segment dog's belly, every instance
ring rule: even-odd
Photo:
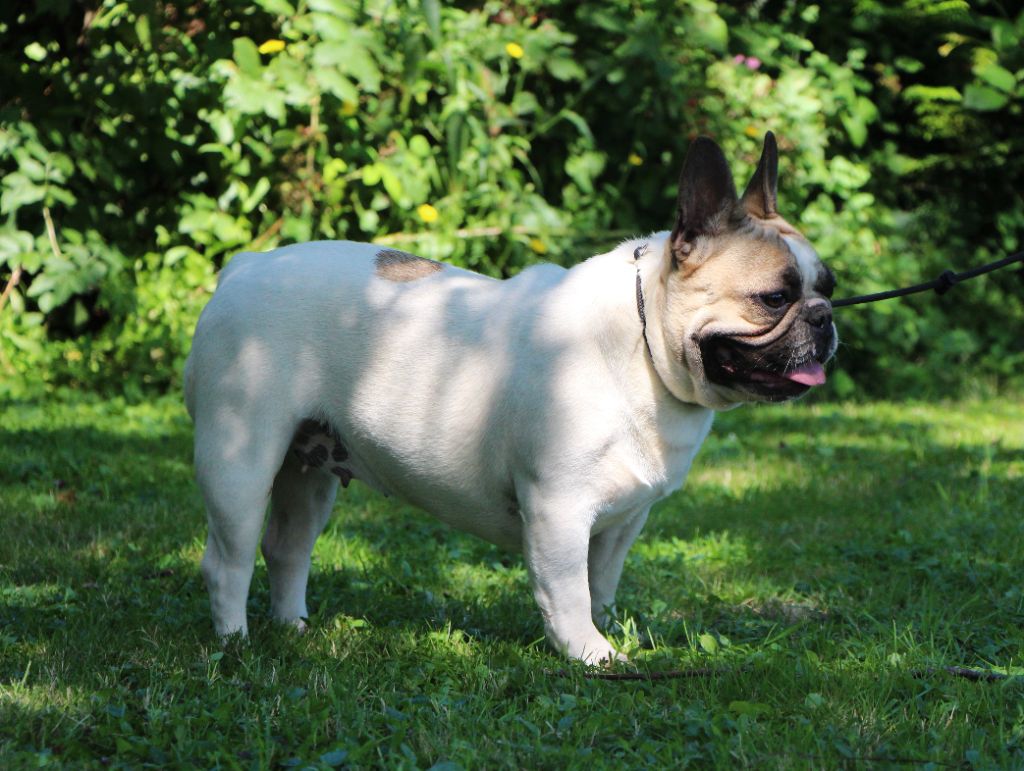
[[[447,524],[475,535],[506,549],[517,550],[521,548],[522,529],[518,506],[513,493],[496,489],[491,491],[485,487],[465,485],[460,488],[441,488],[434,479],[415,479],[415,474],[398,473],[394,465],[382,465],[367,460],[362,452],[329,423],[308,418],[300,423],[288,451],[291,456],[300,463],[303,473],[329,473],[338,477],[342,486],[347,488],[354,478],[387,496],[394,495],[425,510]]]

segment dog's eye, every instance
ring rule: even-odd
[[[788,299],[786,293],[781,291],[762,294],[758,297],[762,304],[772,309],[779,309],[788,304]]]

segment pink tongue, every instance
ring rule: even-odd
[[[783,376],[787,379],[808,386],[816,386],[826,383],[826,375],[823,367],[821,363],[815,361],[811,361],[797,369],[787,372]]]

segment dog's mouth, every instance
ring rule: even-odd
[[[767,401],[781,401],[798,397],[808,392],[812,387],[824,384],[827,380],[823,363],[812,355],[794,356],[795,350],[775,345],[763,347],[753,347],[727,337],[715,337],[700,343],[706,378],[712,383],[742,390]]]

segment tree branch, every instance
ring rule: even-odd
[[[64,256],[58,242],[55,228],[50,211],[48,206],[43,206],[43,214],[47,229],[48,236],[52,250],[55,256],[63,259]]]
[[[2,311],[10,295],[19,282],[23,272],[21,265],[15,265],[11,275],[2,293],[0,293],[0,311]]]

